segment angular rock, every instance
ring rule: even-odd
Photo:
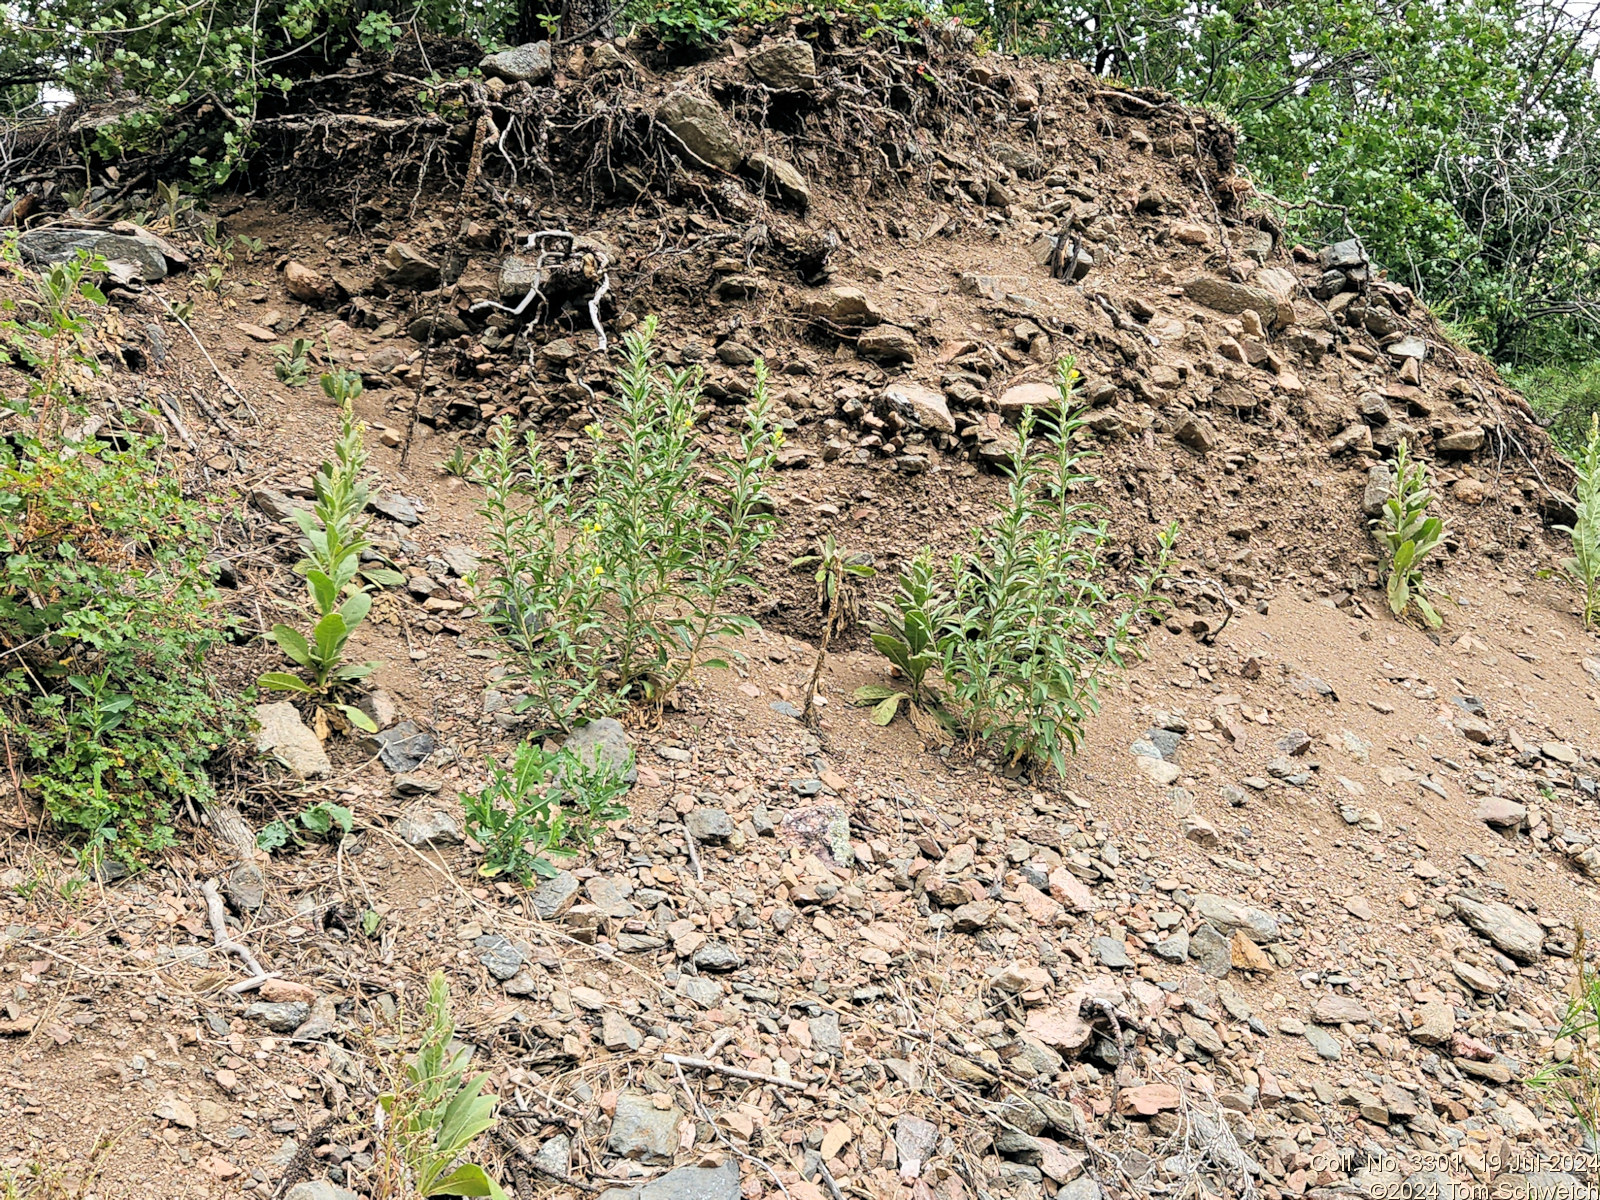
[[[1436,442],[1436,449],[1441,452],[1452,453],[1470,453],[1482,448],[1487,435],[1481,426],[1473,426],[1466,429],[1453,432],[1442,437]]]
[[[745,158],[732,128],[721,109],[712,101],[692,93],[679,91],[670,96],[656,109],[656,118],[699,165],[727,172],[734,172]]]
[[[1218,435],[1216,430],[1209,421],[1193,414],[1186,414],[1179,422],[1174,430],[1174,437],[1182,444],[1199,453],[1208,453],[1217,447]]]
[[[562,748],[571,751],[587,766],[605,765],[617,770],[626,768],[625,780],[631,784],[637,780],[637,769],[633,766],[634,752],[630,737],[620,722],[610,717],[592,721],[578,728],[563,741]]]
[[[414,721],[408,720],[364,739],[362,745],[370,752],[376,753],[383,766],[395,775],[413,773],[435,750],[435,742],[432,735],[420,729]]]
[[[509,939],[499,934],[487,934],[474,939],[475,955],[494,978],[501,981],[506,981],[516,976],[525,960],[523,953]]]
[[[361,1200],[357,1194],[345,1188],[338,1186],[326,1179],[304,1181],[285,1192],[283,1200]]]
[[[1320,995],[1312,1011],[1312,1019],[1319,1024],[1327,1025],[1354,1024],[1373,1024],[1372,1014],[1353,997],[1330,992]]]
[[[568,871],[560,871],[553,877],[542,881],[533,891],[530,900],[536,914],[542,920],[554,920],[561,916],[573,905],[579,892],[580,884],[576,877]]]
[[[738,1160],[730,1156],[721,1166],[708,1168],[691,1166],[678,1168],[633,1189],[609,1188],[600,1194],[599,1200],[741,1200],[741,1183]]]
[[[889,404],[913,417],[922,428],[932,431],[952,434],[956,432],[956,423],[949,410],[944,393],[914,384],[895,384],[885,389],[883,395]]]
[[[1004,420],[1015,423],[1025,411],[1035,408],[1051,408],[1059,404],[1059,389],[1052,383],[1025,383],[1012,386],[1002,393],[998,402],[999,413]]]
[[[1232,951],[1229,939],[1210,924],[1201,924],[1189,938],[1188,953],[1191,960],[1195,962],[1203,972],[1216,978],[1225,978],[1232,969]]]
[[[292,704],[283,701],[256,706],[254,715],[258,726],[255,736],[257,752],[273,755],[300,779],[322,779],[332,774],[332,765],[320,741],[312,730],[305,724]]]
[[[1444,1045],[1449,1042],[1455,1030],[1455,1012],[1453,1006],[1442,1000],[1422,1004],[1415,1010],[1413,1024],[1408,1034],[1412,1040],[1425,1045]]]
[[[731,818],[727,812],[719,808],[697,807],[685,817],[685,827],[698,844],[723,845],[735,834],[735,828]]]
[[[407,243],[393,242],[386,250],[379,273],[380,279],[391,288],[427,290],[438,286],[440,282],[440,267],[437,263],[423,255]]]
[[[607,1148],[617,1155],[645,1163],[670,1164],[675,1156],[678,1142],[677,1124],[683,1113],[674,1105],[658,1110],[648,1095],[625,1091],[618,1098],[614,1116],[607,1138]]]
[[[484,57],[478,64],[485,75],[512,83],[538,83],[553,77],[553,61],[550,43],[545,41],[525,44]]]
[[[1342,1048],[1337,1040],[1319,1025],[1305,1025],[1303,1036],[1321,1058],[1330,1061],[1338,1061],[1342,1056]]]
[[[418,848],[429,848],[460,844],[462,840],[461,827],[453,814],[430,802],[422,802],[407,809],[395,823],[394,833],[409,845]]]
[[[1526,964],[1536,962],[1541,954],[1544,938],[1543,929],[1536,921],[1502,902],[1483,903],[1457,893],[1449,898],[1449,902],[1465,923],[1517,962]]]
[[[1117,1108],[1120,1115],[1135,1118],[1150,1118],[1161,1112],[1175,1111],[1180,1107],[1181,1097],[1175,1084],[1155,1083],[1121,1089],[1117,1095]]]
[[[303,1002],[256,1002],[247,1007],[244,1014],[246,1019],[260,1022],[274,1032],[286,1034],[293,1032],[311,1016],[311,1006]]]
[[[759,82],[776,91],[800,92],[814,88],[817,82],[815,56],[811,43],[792,39],[775,42],[758,48],[746,58],[745,65],[751,76]]]
[[[1526,806],[1503,797],[1487,796],[1480,801],[1475,815],[1477,819],[1495,828],[1508,829],[1518,829],[1527,817]]]
[[[69,260],[80,250],[89,255],[97,255],[105,260],[113,275],[125,281],[156,283],[168,275],[168,260],[155,239],[149,236],[129,235],[92,230],[46,228],[27,230],[17,237],[17,246],[23,261],[38,264],[52,264]]]
[[[811,194],[805,178],[795,166],[786,160],[762,153],[754,153],[747,158],[743,166],[743,172],[763,187],[773,190],[782,202],[802,212],[808,208],[811,200]]]
[[[856,349],[858,355],[863,358],[887,364],[908,363],[915,361],[917,350],[916,340],[907,330],[892,325],[879,325],[862,333],[857,340]]]
[[[792,843],[811,847],[820,853],[820,857],[836,866],[848,867],[854,864],[854,854],[850,844],[849,815],[843,808],[835,805],[822,805],[792,811],[783,818],[779,828],[786,839]]]
[[[1264,328],[1293,324],[1293,303],[1274,296],[1266,290],[1208,275],[1199,275],[1185,282],[1183,286],[1185,294],[1188,298],[1204,306],[1226,314],[1237,314],[1249,311],[1257,314]]]
[[[809,297],[802,303],[802,308],[808,315],[821,318],[838,325],[857,326],[873,326],[882,322],[882,314],[864,292],[857,288],[846,286],[834,286],[816,296]]]
[[[1266,944],[1278,941],[1281,935],[1275,918],[1263,910],[1242,904],[1236,901],[1208,893],[1199,893],[1194,898],[1193,910],[1196,916],[1209,923],[1221,932],[1229,934],[1243,928],[1257,944]]]

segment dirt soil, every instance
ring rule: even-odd
[[[182,420],[164,430],[193,492],[216,501],[232,609],[255,631],[301,615],[294,535],[281,504],[303,502],[339,423],[321,392],[277,380],[272,347],[311,338],[314,363],[358,368],[377,490],[410,502],[415,524],[377,517],[374,532],[411,581],[381,598],[356,640],[390,727],[411,720],[434,748],[399,776],[354,738],[330,736],[331,776],[307,781],[247,755],[218,783],[254,828],[331,798],[357,816],[346,839],[260,855],[265,902],[229,908],[230,931],[279,977],[258,995],[227,992],[246,972],[217,949],[200,888],[231,861],[207,824],[142,874],[84,882],[63,847],[19,818],[5,847],[0,1040],[0,1165],[46,1196],[337,1196],[308,1180],[380,1197],[382,1147],[371,1114],[410,1040],[430,971],[449,974],[460,1038],[500,1099],[502,1134],[478,1153],[518,1195],[567,1196],[661,1180],[645,1197],[1030,1197],[1451,1195],[1450,1181],[1561,1188],[1595,1181],[1584,1138],[1558,1098],[1523,1082],[1552,1056],[1579,935],[1596,921],[1599,654],[1558,574],[1572,478],[1517,395],[1442,332],[1400,282],[1321,247],[1286,247],[1234,169],[1228,131],[1158,95],[1115,92],[1080,68],[980,57],[938,42],[894,53],[801,29],[816,40],[811,77],[785,38],[731,43],[705,62],[669,70],[636,45],[559,49],[553,79],[465,84],[436,115],[411,113],[379,67],[327,84],[326,109],[275,118],[280,154],[251,193],[211,204],[234,256],[207,288],[216,250],[166,227],[189,271],[115,291],[102,327],[105,414],[123,422],[159,395]],[[627,716],[639,769],[627,820],[537,892],[482,877],[455,799],[524,736],[464,566],[485,552],[480,488],[441,464],[474,453],[502,414],[561,450],[607,409],[620,334],[654,313],[663,361],[706,369],[705,444],[727,447],[758,356],[771,365],[787,441],[771,491],[780,521],[744,605],[762,624],[731,671],[699,671],[664,713]],[[796,722],[820,629],[811,578],[789,566],[826,532],[875,560],[877,597],[922,547],[958,550],[1004,492],[995,466],[1061,355],[1078,366],[1115,570],[1132,573],[1175,521],[1179,558],[1145,657],[1112,681],[1065,776],[1009,774],[982,753],[926,747],[905,719],[878,728],[848,696],[888,675],[860,629],[834,643],[815,729]],[[1437,633],[1389,616],[1363,506],[1371,476],[1404,436],[1433,468],[1450,535],[1431,575],[1446,623]],[[241,689],[279,658],[257,638],[215,664],[219,680]],[[473,304],[521,300],[534,269],[547,294],[517,316]],[[528,233],[569,230],[542,264]]]

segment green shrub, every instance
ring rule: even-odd
[[[509,770],[492,758],[488,762],[491,783],[477,794],[463,794],[468,834],[484,848],[483,875],[509,875],[528,885],[535,876],[553,877],[557,869],[550,859],[573,856],[580,846],[591,846],[603,822],[627,816],[629,810],[618,802],[630,786],[626,779],[630,766],[614,766],[597,759],[593,763],[568,750],[549,752],[531,741],[518,745]]]
[[[692,431],[701,382],[698,371],[658,371],[652,361],[653,318],[626,338],[618,399],[603,422],[588,427],[588,462],[572,453],[558,469],[531,430],[520,440],[504,418],[477,463],[486,491],[482,513],[489,527],[485,571],[488,617],[498,630],[511,681],[528,689],[520,708],[550,726],[566,730],[581,718],[604,715],[635,699],[661,704],[696,665],[726,666],[701,656],[719,638],[757,629],[754,620],[728,610],[733,588],[755,586],[746,573],[774,524],[764,490],[782,434],[770,423],[766,369],[757,363],[754,389],[735,453],[703,454]]]
[[[1576,492],[1575,521],[1573,525],[1555,527],[1569,535],[1573,549],[1573,557],[1563,560],[1561,565],[1583,590],[1583,619],[1586,628],[1592,628],[1600,600],[1600,414],[1591,414],[1588,436],[1575,455],[1573,464],[1576,476]]]
[[[173,805],[212,796],[207,761],[242,733],[238,698],[221,695],[207,671],[207,657],[224,639],[230,623],[219,604],[206,554],[214,537],[203,506],[186,498],[170,459],[156,439],[131,438],[120,447],[61,434],[65,418],[78,410],[66,382],[96,369],[82,342],[89,326],[79,304],[101,299],[84,277],[95,264],[81,258],[30,278],[34,292],[0,326],[11,360],[32,374],[27,396],[3,399],[21,427],[0,443],[0,738],[15,759],[26,790],[41,799],[54,823],[88,841],[91,853],[108,851],[126,859],[171,843]]]
[[[858,695],[874,702],[885,724],[902,698],[919,711],[937,705],[970,744],[994,744],[1012,769],[1034,759],[1062,771],[1081,738],[1084,724],[1097,707],[1098,681],[1137,645],[1136,623],[1159,608],[1154,589],[1167,568],[1176,528],[1165,530],[1151,576],[1136,577],[1126,593],[1110,593],[1100,552],[1108,538],[1106,525],[1076,495],[1093,477],[1081,469],[1089,454],[1076,444],[1083,420],[1072,404],[1073,362],[1066,358],[1058,366],[1056,406],[1041,413],[1025,412],[1010,462],[1007,498],[997,515],[975,532],[971,549],[937,572],[926,554],[911,564],[893,604],[878,607],[887,620],[874,629],[874,642],[906,678],[911,688],[900,695]],[[930,648],[937,651],[942,687],[936,692],[928,679],[932,665]]]
[[[1394,478],[1381,515],[1371,523],[1387,563],[1387,595],[1392,612],[1399,617],[1414,603],[1429,626],[1438,627],[1443,621],[1427,598],[1429,590],[1422,573],[1422,564],[1444,536],[1443,519],[1427,515],[1432,498],[1426,466],[1411,457],[1407,440],[1402,438],[1397,447]]]

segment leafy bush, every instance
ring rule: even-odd
[[[1600,413],[1600,362],[1590,362],[1574,366],[1550,365],[1511,374],[1509,380],[1525,393],[1530,405],[1546,424],[1548,431],[1559,447],[1570,456],[1576,456],[1582,450],[1592,417]]]
[[[1092,520],[1093,508],[1075,498],[1078,488],[1094,479],[1080,469],[1089,454],[1075,443],[1083,419],[1072,406],[1073,362],[1067,358],[1058,365],[1056,405],[1040,415],[1025,413],[1011,460],[1007,498],[999,513],[975,533],[971,551],[955,558],[941,575],[926,554],[911,564],[892,605],[878,606],[887,621],[874,629],[873,641],[908,680],[912,690],[899,695],[858,694],[888,723],[901,699],[912,703],[913,713],[938,704],[970,744],[994,743],[1012,768],[1037,759],[1062,772],[1096,706],[1099,679],[1137,645],[1136,623],[1159,607],[1154,589],[1167,566],[1176,529],[1165,530],[1152,575],[1134,578],[1129,592],[1109,593],[1099,552],[1109,538],[1103,521]],[[928,679],[935,649],[944,688],[935,694]]]
[[[230,623],[219,604],[206,554],[214,538],[203,506],[186,498],[171,462],[155,439],[131,438],[119,446],[62,433],[66,416],[80,411],[66,384],[97,369],[83,342],[89,325],[79,306],[102,299],[85,278],[97,264],[81,258],[29,279],[34,295],[9,309],[0,327],[9,360],[32,374],[27,396],[3,398],[16,420],[0,447],[0,738],[21,772],[25,789],[41,799],[54,823],[87,839],[91,852],[109,851],[127,859],[171,843],[173,805],[187,799],[204,803],[212,794],[206,763],[242,732],[237,698],[221,696],[205,669],[208,654],[224,640]]]
[[[1583,618],[1586,629],[1592,627],[1600,600],[1600,413],[1591,416],[1588,438],[1575,457],[1573,465],[1577,479],[1576,517],[1573,525],[1555,527],[1569,534],[1573,549],[1573,557],[1563,560],[1562,566],[1583,590]]]
[[[692,424],[700,392],[699,371],[658,371],[652,361],[653,319],[626,337],[618,400],[603,423],[589,426],[587,464],[574,454],[557,470],[531,430],[520,441],[504,418],[477,463],[487,493],[481,510],[489,528],[485,569],[489,619],[497,626],[511,681],[529,690],[520,708],[561,730],[639,699],[661,704],[696,665],[727,665],[701,656],[718,638],[754,630],[755,621],[728,610],[731,589],[754,585],[746,573],[774,523],[763,491],[782,435],[770,422],[766,369],[757,363],[754,390],[736,452],[705,455],[696,447]]]
[[[304,674],[277,671],[265,673],[258,683],[265,689],[304,695],[369,733],[377,730],[372,720],[358,708],[337,698],[352,684],[368,676],[378,663],[345,663],[343,654],[349,638],[370,612],[372,599],[366,584],[396,584],[404,580],[397,571],[362,566],[361,554],[372,546],[367,534],[371,522],[363,517],[371,490],[362,478],[367,463],[362,425],[354,419],[352,402],[362,392],[359,374],[341,372],[322,376],[323,391],[341,404],[341,432],[332,460],[323,462],[313,480],[315,503],[313,510],[295,509],[294,517],[303,535],[299,545],[306,556],[295,567],[305,576],[308,595],[319,618],[308,636],[284,624],[276,624],[269,637]]]
[[[1401,616],[1413,602],[1429,626],[1438,627],[1443,621],[1427,598],[1428,588],[1422,573],[1422,563],[1443,538],[1444,528],[1442,518],[1427,516],[1432,497],[1426,466],[1410,457],[1407,439],[1401,439],[1397,447],[1394,478],[1382,514],[1371,523],[1387,562],[1387,591],[1390,607],[1395,616]]]
[[[882,619],[869,625],[872,643],[898,671],[900,687],[869,685],[856,690],[856,702],[873,705],[872,721],[887,726],[896,716],[902,703],[919,731],[930,732],[929,718],[946,716],[930,675],[943,666],[938,638],[952,623],[955,607],[937,577],[933,553],[925,548],[906,568],[890,601],[875,601],[872,606]]]
[[[492,758],[488,762],[491,781],[480,793],[463,795],[468,833],[484,848],[483,875],[510,875],[527,886],[535,875],[549,877],[557,873],[551,858],[575,855],[579,846],[591,846],[601,824],[629,815],[627,808],[618,802],[630,786],[626,779],[630,766],[617,767],[598,759],[591,761],[569,750],[549,752],[531,741],[518,745],[509,770]]]
[[[408,1063],[397,1086],[379,1097],[377,1169],[385,1176],[374,1195],[415,1196],[467,1196],[506,1200],[506,1193],[481,1165],[464,1160],[474,1139],[495,1125],[495,1096],[482,1094],[488,1075],[467,1076],[472,1047],[452,1048],[455,1032],[446,977],[440,971],[431,975],[421,1044]]]

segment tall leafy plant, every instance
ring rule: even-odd
[[[1574,458],[1573,465],[1576,477],[1576,500],[1574,525],[1556,527],[1570,536],[1574,556],[1562,561],[1563,568],[1583,591],[1583,620],[1586,628],[1593,628],[1597,610],[1600,606],[1600,413],[1591,416],[1587,439]]]
[[[1426,623],[1433,628],[1442,625],[1442,619],[1428,599],[1429,588],[1423,574],[1423,564],[1445,535],[1443,519],[1428,514],[1433,499],[1427,467],[1411,456],[1407,439],[1401,439],[1397,446],[1393,480],[1380,516],[1371,523],[1387,563],[1387,596],[1391,610],[1398,618],[1414,604]]]
[[[698,371],[660,370],[653,361],[654,319],[626,337],[616,401],[587,432],[587,462],[574,451],[560,464],[552,462],[531,430],[519,439],[503,420],[480,459],[489,547],[486,591],[512,679],[527,688],[522,711],[533,711],[547,724],[561,729],[639,699],[660,705],[696,666],[726,666],[706,653],[719,640],[757,627],[730,605],[733,589],[756,586],[747,572],[774,525],[765,488],[782,435],[770,421],[766,368],[759,364],[735,451],[707,455],[693,432],[701,381]]]

